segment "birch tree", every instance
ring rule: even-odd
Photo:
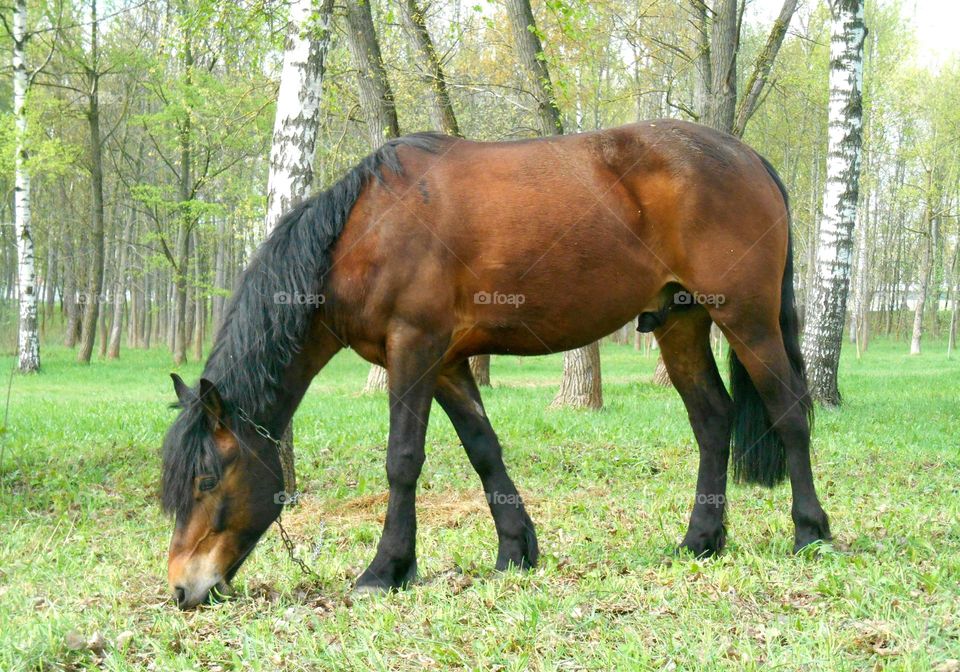
[[[37,314],[37,300],[34,246],[30,217],[30,178],[27,165],[28,153],[26,143],[27,137],[26,99],[30,77],[26,68],[27,16],[26,0],[16,0],[13,15],[13,72],[15,135],[15,180],[14,195],[15,229],[17,241],[19,305],[18,354],[18,370],[23,373],[40,371],[40,356]]]
[[[330,45],[333,0],[323,0],[316,17],[317,22],[315,31],[312,21],[316,8],[314,0],[294,0],[291,4],[270,154],[265,225],[265,234],[269,235],[278,224],[284,213],[299,200],[307,195],[312,186],[314,174],[315,148],[319,120],[326,55]],[[282,459],[285,486],[291,494],[296,492],[296,481],[292,421],[283,434],[280,450],[287,453],[288,459]]]
[[[294,0],[289,7],[290,15],[279,87],[269,163],[265,233],[269,234],[275,228],[283,214],[299,200],[307,195],[313,183],[316,138],[319,121],[325,62],[331,39],[330,26],[333,8],[333,0],[324,0],[318,9],[315,0]],[[316,27],[311,24],[316,11]]]
[[[827,405],[836,406],[842,401],[836,381],[849,288],[854,224],[857,212],[862,134],[862,66],[865,31],[862,0],[832,0],[830,9],[832,14],[829,84],[829,121],[827,173],[823,204],[823,215],[818,234],[814,285],[810,288],[803,338],[803,348],[813,398]]]

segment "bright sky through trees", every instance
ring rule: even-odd
[[[955,0],[903,0],[901,4],[901,14],[912,27],[915,32],[917,44],[916,57],[920,65],[935,71],[949,58],[960,54],[960,40],[957,36],[957,27],[960,23],[960,3]],[[747,21],[767,25],[776,17],[782,4],[782,0],[752,0],[748,1]],[[806,0],[799,5],[798,13],[805,15],[818,3]]]

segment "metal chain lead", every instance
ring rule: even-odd
[[[281,522],[281,516],[278,516],[276,522],[283,544],[287,551],[290,560],[298,566],[302,573],[313,578],[318,582],[322,581],[321,577],[302,559],[295,554],[294,544]]]
[[[290,456],[285,453],[282,448],[282,441],[274,438],[267,429],[255,422],[243,409],[239,407],[238,412],[239,417],[253,427],[257,434],[271,442],[276,447],[281,464],[281,470],[282,492],[277,494],[284,500],[279,502],[283,506],[294,503],[300,498],[300,492],[286,493],[285,475],[292,466],[290,462]],[[296,555],[294,543],[282,524],[282,509],[275,522],[276,522],[282,542],[291,561],[299,567],[302,573],[319,581],[322,577],[303,560]]]

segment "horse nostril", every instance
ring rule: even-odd
[[[185,601],[186,597],[186,593],[184,588],[180,586],[175,586],[174,591],[174,596],[179,607],[182,607]]]

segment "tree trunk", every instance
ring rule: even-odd
[[[526,73],[537,102],[539,130],[542,136],[558,135],[564,132],[560,111],[555,99],[553,86],[533,16],[529,0],[507,0],[506,7],[513,34],[516,52]],[[600,358],[598,342],[587,346],[565,353],[563,374],[560,390],[553,402],[553,406],[569,405],[577,407],[600,408],[602,403]]]
[[[564,373],[560,389],[550,406],[554,407],[565,407],[599,409],[603,406],[602,395],[599,342],[595,342],[582,348],[568,351],[564,353]]]
[[[956,342],[958,326],[958,304],[960,304],[960,283],[955,280],[953,288],[953,295],[951,312],[951,316],[948,333],[947,358],[950,359],[954,350],[956,349]]]
[[[371,10],[371,0],[347,0],[346,5],[346,15],[349,28],[347,35],[348,45],[356,67],[360,94],[361,105],[367,124],[367,132],[372,150],[377,150],[387,139],[398,137],[400,133],[393,93],[389,84],[374,26]]]
[[[193,296],[194,300],[193,306],[194,310],[192,325],[192,335],[193,353],[195,361],[202,361],[203,357],[204,322],[206,311],[206,297],[202,289],[204,285],[204,275],[205,271],[203,261],[204,257],[201,253],[200,236],[195,228],[193,232],[194,282]]]
[[[320,35],[307,35],[314,10],[314,0],[294,0],[290,5],[290,16],[280,82],[270,156],[265,227],[265,234],[269,235],[279,222],[282,215],[298,201],[308,195],[313,183],[316,138],[318,129],[325,61],[331,38],[330,25],[333,7],[333,0],[324,0],[320,10]]]
[[[739,47],[740,23],[739,4],[738,0],[715,0],[714,9],[710,32],[711,81],[709,94],[706,99],[706,106],[702,115],[701,122],[711,127],[730,132],[733,127],[737,95],[737,55]]]
[[[212,330],[214,334],[218,333],[221,324],[225,305],[225,297],[223,292],[227,290],[226,281],[227,248],[226,229],[227,217],[219,217],[217,223],[214,269],[214,280],[212,301]]]
[[[867,251],[869,243],[868,229],[869,217],[869,210],[865,212],[859,217],[860,223],[860,240],[857,246],[857,251],[854,281],[854,303],[850,321],[850,340],[856,347],[857,358],[859,359],[865,348],[867,328],[867,319],[869,307],[867,305]],[[869,207],[869,196],[865,205]]]
[[[186,362],[188,293],[187,280],[189,256],[189,234],[190,222],[189,207],[185,200],[181,200],[181,212],[179,216],[179,222],[176,245],[176,262],[174,286],[172,321],[172,351],[175,366],[179,366]],[[189,172],[189,149],[185,149],[181,154],[187,163],[181,165],[181,171],[184,175]]]
[[[15,138],[16,146],[14,204],[18,262],[19,317],[18,342],[18,370],[23,373],[35,372],[40,370],[40,355],[37,318],[37,299],[34,248],[30,217],[30,179],[27,170],[27,124],[25,104],[29,80],[25,62],[27,9],[25,0],[15,0],[13,20],[13,63]]]
[[[754,67],[745,87],[746,92],[737,109],[736,118],[733,124],[732,133],[738,137],[742,137],[747,123],[757,108],[762,93],[797,6],[797,0],[784,0],[781,10],[771,29],[766,43],[754,63]]]
[[[490,372],[490,367],[491,355],[479,355],[470,358],[469,363],[471,371],[477,385],[482,387],[491,385]]]
[[[64,273],[63,300],[65,315],[64,345],[69,348],[75,347],[77,341],[80,322],[80,306],[77,301],[77,266],[75,253],[76,247],[74,243],[73,232],[68,229],[65,233],[63,250],[64,258]]]
[[[193,224],[194,215],[191,207],[192,193],[192,113],[187,103],[179,123],[180,164],[179,179],[179,194],[180,208],[175,257],[175,291],[173,347],[174,365],[179,366],[186,362],[187,336],[187,283],[189,271],[190,234]],[[192,84],[193,72],[192,29],[188,26],[183,37],[183,76],[185,85],[189,89]]]
[[[172,278],[164,279],[166,280],[164,289],[165,295],[164,316],[165,320],[164,327],[167,346],[171,353],[175,351],[176,329],[177,328],[176,321],[177,318],[175,306],[177,299],[176,276],[177,272],[175,267],[172,272]]]
[[[672,385],[665,363],[661,354],[657,360],[653,377],[653,382],[658,385],[668,387]]]
[[[841,401],[837,378],[850,276],[853,228],[856,217],[859,188],[860,154],[862,139],[862,59],[865,34],[862,0],[834,0],[831,9],[833,15],[829,83],[830,89],[827,179],[817,248],[816,277],[806,312],[803,346],[813,398],[827,405],[838,405]]]
[[[960,281],[958,281],[958,259],[960,259],[960,240],[955,244],[952,261],[950,267],[950,290],[947,294],[952,295],[952,301],[948,295],[948,305],[951,311],[951,315],[948,330],[947,359],[951,358],[955,345],[957,328],[958,298],[960,298]]]
[[[148,272],[144,274],[143,295],[142,326],[140,345],[143,349],[149,349],[152,341],[152,332],[154,319],[153,310],[153,293],[155,290],[155,273]]]
[[[537,30],[529,0],[506,0],[506,8],[514,39],[516,52],[529,79],[537,102],[538,120],[540,134],[546,136],[563,134],[563,127],[560,111],[555,99],[553,87],[543,50]]]
[[[102,143],[100,131],[99,104],[98,22],[96,0],[90,0],[90,62],[87,67],[88,101],[87,117],[90,137],[91,217],[91,251],[79,349],[77,357],[77,362],[89,364],[98,327],[99,310],[103,292],[104,250],[104,217]]]
[[[117,270],[113,285],[114,289],[112,325],[109,340],[107,355],[108,359],[115,359],[119,357],[126,283],[128,250],[130,243],[130,238],[133,228],[133,213],[129,213],[130,218],[125,226],[123,237],[119,242],[119,250]]]
[[[59,280],[58,246],[56,241],[51,238],[48,243],[46,266],[46,271],[44,283],[44,305],[42,314],[44,323],[53,319],[56,307],[56,293]],[[42,334],[46,335],[45,330]]]
[[[923,320],[926,301],[930,283],[932,267],[932,249],[934,235],[933,231],[936,224],[931,214],[931,204],[928,199],[924,215],[924,231],[922,237],[922,258],[919,273],[918,292],[914,314],[910,354],[915,355],[921,354],[921,342],[923,331]],[[930,174],[928,170],[928,189],[930,181]]]
[[[319,34],[309,35],[311,17],[316,9],[314,0],[294,0],[291,4],[271,147],[267,194],[267,208],[264,229],[267,236],[273,231],[286,211],[309,194],[314,179],[315,146],[318,129],[326,55],[331,41],[332,0],[323,0],[319,10]],[[291,420],[281,439],[280,450],[286,457],[280,461],[284,469],[284,488],[291,496],[290,501],[295,503],[297,490],[293,436],[293,424]],[[218,254],[218,280],[222,283],[222,259]]]
[[[376,365],[371,365],[362,393],[367,394],[377,392],[383,392],[387,390],[388,386],[388,377],[386,368]]]
[[[695,2],[691,2],[695,15],[695,22],[697,47],[696,74],[694,83],[693,102],[699,123],[706,123],[706,114],[713,79],[711,65],[710,30],[708,16],[708,8],[705,2]]]
[[[432,91],[431,119],[435,127],[452,136],[460,136],[459,126],[451,104],[445,77],[441,64],[428,30],[423,9],[418,5],[417,0],[401,0],[400,5],[405,30],[417,53],[423,78]]]
[[[393,95],[384,66],[371,12],[371,0],[347,0],[346,5],[346,14],[349,27],[347,34],[348,46],[356,67],[361,106],[366,120],[369,143],[374,152],[386,140],[400,135],[399,124]],[[386,391],[388,382],[386,369],[373,364],[362,392]]]

